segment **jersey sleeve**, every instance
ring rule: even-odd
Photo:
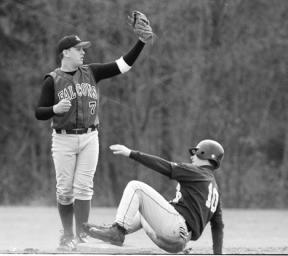
[[[172,163],[166,160],[159,157],[147,154],[137,151],[131,151],[131,153],[129,157],[134,160],[155,171],[160,173],[171,178],[172,164]]]
[[[54,81],[52,77],[51,76],[47,76],[44,81],[44,82],[42,86],[40,97],[37,105],[35,109],[35,117],[39,120],[47,120],[51,118],[54,114],[53,110],[54,100]]]
[[[184,163],[172,163],[172,165],[171,178],[176,180],[180,182],[185,182],[188,180],[199,181],[199,182],[208,180],[206,175],[203,175],[204,170],[201,170],[193,165],[194,164]]]
[[[117,61],[112,61],[114,62],[100,64],[102,63],[92,63],[88,65],[90,67],[94,77],[95,81],[98,82],[101,80],[105,79],[121,74],[121,67],[119,67],[117,63],[122,63]],[[142,50],[145,44],[139,40],[138,40],[136,44],[130,50],[130,51],[123,56],[123,60],[127,66],[131,67],[134,63],[138,57]],[[129,70],[127,69],[125,68],[125,70]]]
[[[115,61],[110,63],[106,63],[102,64],[98,63],[93,63],[88,65],[90,68],[93,74],[96,83],[100,81],[101,80],[109,78],[117,75],[121,73]]]
[[[222,214],[222,204],[220,199],[217,208],[210,221],[212,235],[213,245],[213,250],[214,254],[222,254],[223,240],[223,233],[224,226]]]
[[[138,40],[136,44],[134,46],[127,54],[123,56],[124,61],[130,66],[132,66],[140,54],[142,50],[144,47],[145,43],[141,42],[143,41]]]

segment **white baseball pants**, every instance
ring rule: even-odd
[[[184,219],[167,200],[150,186],[140,181],[132,181],[127,184],[125,189],[117,211],[116,219],[115,221],[126,229],[129,234],[143,228],[152,241],[161,248],[169,252],[173,253],[182,251],[185,247],[187,242],[191,239],[191,233],[189,233]]]
[[[73,203],[74,199],[83,200],[91,200],[93,193],[93,178],[97,167],[99,152],[99,147],[98,130],[92,132],[80,135],[68,134],[58,134],[55,132],[52,133],[52,153],[56,174],[56,190],[57,200],[60,204],[67,205]]]

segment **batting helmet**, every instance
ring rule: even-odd
[[[216,142],[218,141],[210,140],[201,140],[196,147],[192,148],[189,149],[189,153],[193,156],[193,155],[197,155],[197,157],[203,160],[209,160],[215,167],[215,169],[219,168],[221,162],[224,156],[224,150],[220,143]]]

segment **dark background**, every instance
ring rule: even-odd
[[[127,22],[128,13],[136,9],[148,15],[157,38],[154,43],[146,46],[131,71],[124,75],[100,82],[100,157],[95,178],[95,193],[93,206],[116,206],[129,179],[136,179],[147,182],[169,198],[173,197],[176,183],[132,161],[112,154],[108,149],[109,145],[117,143],[174,161],[189,161],[187,148],[206,138],[217,139],[225,147],[225,157],[222,167],[216,174],[222,191],[224,207],[247,208],[284,208],[288,206],[288,149],[287,80],[288,0],[151,0],[147,1],[119,0],[0,0],[0,153],[1,158],[0,177],[0,205],[55,205],[55,176],[51,153],[51,134],[50,121],[37,121],[34,116],[34,109],[39,96],[44,75],[55,68],[54,50],[58,39],[67,34],[78,34],[82,40],[89,40],[93,43],[86,53],[86,62],[110,62],[124,54],[133,46],[137,39]]]

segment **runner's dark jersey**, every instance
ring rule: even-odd
[[[132,151],[129,157],[152,169],[179,182],[175,199],[170,202],[186,221],[188,228],[192,235],[191,240],[197,240],[202,233],[207,223],[210,222],[211,226],[214,251],[218,252],[222,250],[223,230],[222,209],[217,184],[213,173],[213,169],[209,166],[204,166],[198,167],[192,164],[184,163],[178,163],[170,162],[159,157],[146,154],[136,151]]]

